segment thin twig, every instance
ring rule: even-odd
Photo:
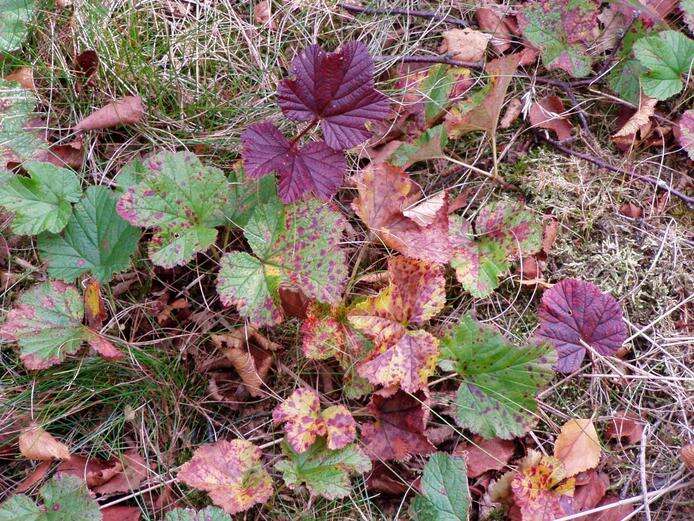
[[[687,195],[676,189],[671,187],[663,181],[652,177],[638,174],[632,171],[626,170],[612,165],[600,158],[589,154],[576,151],[560,143],[538,133],[542,140],[568,155],[574,156],[592,163],[608,170],[635,178],[648,183],[656,187],[666,191],[678,197],[686,203],[689,208],[694,208],[694,198]]]
[[[454,59],[448,54],[444,54],[440,55],[378,55],[373,57],[374,60],[379,62],[388,61],[395,61],[405,63],[424,63],[437,64],[435,63],[445,64],[457,67],[463,67],[479,71],[483,70],[484,66],[483,62],[474,62],[462,61]]]
[[[338,7],[353,13],[373,15],[401,15],[411,17],[416,17],[445,22],[464,27],[469,27],[468,21],[448,15],[442,15],[431,11],[415,10],[400,8],[388,8],[384,9],[378,8],[361,7],[338,2]]]

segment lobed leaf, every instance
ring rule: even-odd
[[[197,510],[186,508],[177,508],[168,512],[164,518],[164,521],[232,521],[231,517],[221,509],[214,507],[207,507],[201,510]]]
[[[353,41],[345,44],[337,52],[327,53],[318,45],[311,45],[293,59],[291,70],[294,79],[285,79],[279,84],[278,93],[280,107],[287,117],[300,121],[319,121],[328,147],[338,150],[350,148],[363,142],[371,136],[366,124],[381,121],[389,114],[389,103],[386,97],[374,89],[373,64],[366,47],[362,43]]]
[[[422,226],[402,212],[418,204],[422,198],[420,189],[402,169],[386,163],[381,163],[367,168],[359,172],[355,178],[359,195],[352,204],[354,210],[371,231],[375,233],[385,245],[394,249],[408,257],[436,263],[445,263],[450,260],[451,250],[448,235],[448,205],[444,202],[428,225]]]
[[[33,286],[20,295],[15,306],[7,315],[6,320],[0,328],[0,339],[19,343],[20,349],[20,359],[28,369],[43,369],[62,362],[67,355],[76,353],[85,341],[107,358],[117,358],[123,356],[110,342],[82,324],[84,316],[83,300],[77,289],[58,281],[50,281]]]
[[[186,152],[176,153],[162,152],[146,160],[139,184],[129,187],[117,203],[117,212],[123,219],[136,226],[154,229],[154,234],[149,246],[149,256],[154,264],[167,268],[187,263],[198,253],[207,250],[215,241],[217,234],[215,227],[225,223],[224,211],[229,199],[229,184],[221,170],[203,165],[196,156]]]
[[[121,218],[116,211],[117,196],[108,188],[101,186],[90,186],[85,192],[81,200],[76,204],[62,236],[45,234],[39,237],[38,245],[43,258],[48,262],[48,273],[53,277],[68,281],[72,281],[84,273],[89,272],[102,283],[108,282],[115,273],[125,270],[130,266],[130,259],[136,248],[140,237],[140,231]]]
[[[468,521],[470,501],[465,462],[464,458],[441,453],[432,454],[423,470],[421,485],[423,494],[416,496],[412,503],[411,509],[414,519],[421,521]]]
[[[0,53],[4,53],[18,49],[25,39],[28,33],[28,29],[27,25],[34,14],[36,4],[35,0],[0,0]]]
[[[299,286],[306,295],[319,301],[336,304],[340,298],[346,278],[345,253],[338,247],[346,224],[343,215],[314,200],[284,206],[278,200],[258,207],[247,223],[244,234],[255,256],[242,252],[227,253],[221,260],[221,267],[217,283],[217,289],[223,304],[236,306],[240,314],[255,324],[266,325],[279,323],[283,316],[279,303],[278,289],[281,282]]]
[[[346,167],[344,154],[327,146],[323,141],[313,141],[302,147],[286,139],[272,123],[266,121],[251,126],[244,131],[241,137],[244,163],[250,177],[257,178],[276,171],[279,176],[279,195],[283,202],[289,203],[298,200],[307,192],[312,192],[321,199],[328,200],[335,195],[342,183]]]
[[[214,503],[230,514],[245,511],[257,503],[263,503],[269,499],[273,492],[272,481],[269,475],[260,462],[261,450],[248,441],[238,439],[230,441],[220,440],[215,443],[201,446],[195,452],[190,460],[181,466],[177,479],[190,486],[207,492]]]
[[[0,205],[14,213],[12,228],[15,233],[23,235],[36,235],[46,231],[58,233],[65,227],[72,213],[72,203],[78,201],[82,193],[79,180],[74,172],[48,163],[30,161],[23,164],[24,169],[29,173],[29,177],[0,171]]]
[[[329,450],[324,439],[320,438],[306,451],[302,453],[297,453],[285,442],[282,446],[283,452],[287,459],[278,462],[275,466],[277,470],[282,472],[284,481],[290,489],[295,489],[304,484],[312,496],[321,496],[331,500],[348,496],[351,492],[350,475],[368,472],[371,468],[371,463],[369,459],[357,445],[353,444],[337,450]]]
[[[660,100],[665,100],[679,93],[684,85],[681,77],[690,73],[694,60],[694,40],[679,32],[671,30],[661,32],[654,36],[648,36],[641,38],[635,42],[633,48],[635,56],[645,70],[640,77],[641,87],[647,96]]]
[[[391,396],[384,396],[378,393],[373,394],[369,406],[369,411],[376,421],[360,425],[365,452],[374,460],[404,460],[414,455],[426,455],[434,452],[435,448],[428,439],[425,433],[425,429],[429,413],[429,400],[423,391],[412,394],[399,390]]]
[[[539,390],[550,381],[553,375],[551,367],[554,361],[551,347],[544,345],[529,346],[521,348],[514,347],[495,331],[482,326],[467,315],[441,343],[441,359],[439,363],[442,369],[456,371],[462,380],[456,396],[455,417],[458,424],[488,439],[496,437],[508,439],[525,434],[534,422],[534,418],[537,408],[535,397]]]
[[[536,47],[541,51],[543,63],[548,69],[559,68],[576,77],[583,77],[589,75],[591,68],[591,59],[585,46],[594,40],[598,26],[598,11],[599,3],[594,0],[530,0],[519,11],[518,22],[523,35]]]
[[[0,521],[101,521],[102,517],[98,504],[92,499],[84,482],[74,476],[59,476],[53,478],[40,488],[39,493],[43,500],[43,506],[39,507],[27,496],[23,494],[15,495],[0,506]]]
[[[626,329],[622,316],[621,306],[611,295],[601,292],[599,288],[589,282],[573,279],[565,279],[544,293],[538,313],[540,326],[536,335],[539,340],[548,342],[556,348],[558,357],[556,368],[560,372],[569,373],[579,369],[586,353],[586,344],[603,356],[614,356],[622,345],[626,338]]]

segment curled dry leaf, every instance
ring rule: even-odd
[[[20,433],[19,440],[19,448],[22,455],[28,459],[34,460],[49,461],[54,459],[65,460],[70,459],[70,452],[67,446],[56,439],[36,423],[32,423]]]
[[[443,41],[439,49],[440,52],[449,54],[453,59],[461,61],[479,61],[483,59],[488,44],[491,36],[466,27],[461,29],[452,29],[443,32]]]
[[[682,447],[681,452],[681,456],[683,461],[689,470],[694,470],[694,444],[689,444]]]
[[[492,7],[480,7],[475,12],[477,21],[481,29],[489,33],[492,37],[490,43],[493,48],[500,53],[507,51],[511,46],[512,34],[504,20],[502,14]]]
[[[272,364],[272,356],[268,351],[247,341],[245,328],[240,328],[229,333],[211,336],[213,343],[221,350],[237,372],[249,393],[255,397],[261,397],[266,395],[264,380]]]
[[[694,109],[691,109],[684,112],[679,122],[679,132],[678,139],[680,144],[687,153],[690,159],[694,161]]]
[[[121,125],[131,125],[139,123],[143,118],[145,111],[141,96],[127,96],[123,98],[110,103],[92,113],[78,122],[73,129],[76,131],[81,131],[105,129]]]
[[[547,129],[553,131],[556,135],[558,140],[562,141],[571,138],[573,128],[569,121],[564,115],[564,105],[560,98],[554,95],[550,95],[543,98],[532,104],[529,111],[529,119],[532,126]]]
[[[611,295],[602,292],[594,284],[576,279],[565,279],[544,293],[538,314],[540,321],[540,326],[536,335],[539,340],[548,341],[556,348],[558,354],[557,371],[567,373],[579,370],[586,353],[586,344],[603,356],[615,356],[626,337],[626,327],[623,320],[621,306]]]
[[[499,123],[499,128],[504,129],[509,128],[516,119],[520,116],[522,109],[522,101],[518,98],[512,98],[507,105],[504,114]]]
[[[276,407],[273,413],[273,422],[278,423],[284,423],[288,443],[296,453],[303,453],[314,443],[319,436],[327,436],[327,445],[330,450],[334,450],[343,448],[353,441],[356,435],[356,423],[346,407],[339,405],[329,407],[321,412],[320,407],[320,400],[316,392],[307,388],[298,388],[286,400]]]
[[[34,78],[33,71],[30,67],[20,67],[5,77],[5,80],[10,81],[14,81],[16,82],[25,89],[33,91],[36,91],[36,86],[34,82]]]
[[[203,445],[196,450],[192,458],[181,467],[178,474],[178,479],[191,487],[208,492],[213,502],[231,515],[248,509],[255,504],[267,501],[273,493],[271,477],[260,463],[261,450],[248,441],[237,439],[232,441],[220,440],[213,444]]]
[[[112,458],[107,461],[98,458],[79,455],[72,455],[69,460],[62,462],[57,468],[58,473],[74,476],[85,482],[93,493],[105,495],[128,492],[137,488],[147,477],[149,469],[145,461],[135,449],[130,449],[120,456]]]
[[[655,106],[659,100],[652,98],[650,98],[642,94],[640,100],[638,109],[618,131],[614,135],[614,137],[625,137],[635,135],[640,131],[642,136],[645,132],[642,130],[650,125],[650,118],[655,114]]]
[[[268,29],[273,30],[275,29],[275,24],[272,18],[271,4],[269,0],[262,0],[256,4],[253,10],[254,15],[256,23],[264,25],[267,24]]]
[[[573,419],[564,424],[559,435],[555,441],[554,456],[563,462],[566,477],[574,476],[579,473],[596,467],[600,461],[601,449],[599,438],[591,419]]]

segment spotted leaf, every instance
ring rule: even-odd
[[[23,164],[24,169],[29,173],[29,177],[0,171],[0,205],[13,213],[12,229],[15,233],[25,235],[35,235],[45,231],[58,233],[65,227],[72,213],[72,203],[78,201],[81,195],[80,181],[72,171],[49,164],[31,161]]]
[[[443,370],[455,371],[461,379],[461,384],[457,392],[455,404],[455,418],[459,425],[483,436],[488,439],[496,437],[510,439],[527,432],[533,423],[537,407],[535,397],[538,391],[551,380],[553,375],[552,366],[554,359],[551,347],[545,344],[518,348],[510,344],[496,331],[478,324],[467,315],[441,343],[441,359],[438,364]]]
[[[340,300],[347,274],[344,251],[338,247],[347,222],[341,214],[314,200],[284,206],[278,201],[270,202],[257,208],[244,229],[244,234],[253,251],[254,256],[244,252],[232,252],[222,257],[217,289],[224,304],[236,306],[242,316],[259,325],[277,324],[284,316],[279,303],[278,287],[282,283],[299,286],[306,295],[321,302],[336,304]]]
[[[107,358],[118,358],[123,355],[106,339],[82,324],[84,313],[83,299],[76,288],[59,281],[52,281],[33,286],[20,295],[15,306],[7,315],[6,321],[0,327],[0,338],[7,341],[18,342],[20,349],[20,357],[25,366],[30,369],[42,369],[61,363],[67,355],[76,353],[85,341]]]
[[[307,192],[312,192],[321,199],[328,200],[335,194],[342,183],[346,167],[344,154],[327,146],[323,141],[313,141],[302,147],[287,140],[281,132],[270,122],[262,122],[251,126],[243,132],[241,138],[243,146],[243,159],[250,177],[260,177],[275,171],[279,176],[279,196],[285,202],[289,203],[301,198]]]
[[[594,0],[530,0],[519,10],[518,21],[521,31],[530,43],[541,51],[543,63],[549,69],[559,68],[575,77],[583,77],[589,75],[591,68],[591,59],[587,52],[587,46],[597,37],[599,3]]]
[[[414,455],[426,455],[434,452],[435,448],[428,439],[425,433],[425,429],[429,413],[429,401],[423,391],[411,394],[399,390],[391,396],[384,396],[378,393],[373,394],[368,409],[374,418],[373,422],[361,424],[362,439],[366,453],[374,460],[404,460]]]
[[[293,392],[291,396],[275,408],[273,412],[273,420],[277,423],[284,423],[287,436],[287,441],[294,451],[298,453],[303,453],[313,444],[318,437],[327,436],[329,450],[342,448],[354,441],[356,433],[354,420],[348,410],[343,406],[332,406],[321,412],[319,396],[313,390],[306,388],[299,388]]]
[[[23,494],[15,495],[0,506],[0,521],[60,521],[64,520],[77,521],[102,521],[102,516],[98,505],[91,496],[84,481],[72,476],[60,476],[53,478],[40,488],[39,494],[43,500],[43,506],[38,506],[27,496]]]
[[[556,369],[564,373],[569,373],[579,369],[586,353],[584,342],[603,356],[614,356],[626,339],[626,328],[623,320],[621,306],[611,295],[601,292],[599,288],[589,282],[573,279],[565,279],[544,293],[538,314],[540,326],[536,336],[539,340],[548,342],[556,348],[558,357]]]
[[[208,507],[201,510],[178,508],[168,512],[164,518],[164,521],[232,521],[231,517],[221,509],[214,507]]]
[[[149,256],[154,264],[167,268],[185,264],[198,253],[207,250],[215,241],[217,234],[215,227],[225,223],[224,209],[228,202],[229,184],[221,170],[203,165],[194,154],[162,152],[146,160],[139,184],[128,188],[117,203],[117,211],[122,218],[136,226],[154,229],[154,235],[149,245]]]
[[[389,260],[388,269],[390,280],[389,286],[378,295],[370,298],[353,307],[348,313],[350,324],[373,340],[376,346],[369,358],[358,367],[359,375],[376,385],[400,385],[405,391],[414,392],[424,387],[428,378],[433,372],[438,351],[438,340],[426,331],[407,328],[413,326],[421,326],[441,310],[445,302],[445,280],[440,266],[401,257],[394,257]]]
[[[48,271],[51,276],[67,281],[72,281],[84,273],[89,272],[102,283],[108,282],[115,273],[127,269],[130,265],[130,258],[136,249],[140,234],[140,230],[132,226],[121,218],[116,212],[116,195],[109,189],[102,186],[91,186],[86,191],[81,200],[75,205],[73,214],[70,218],[62,235],[44,234],[39,239],[39,249],[43,258],[49,263]]]
[[[272,481],[269,475],[260,463],[261,453],[260,449],[248,441],[237,439],[232,441],[220,440],[215,443],[201,446],[194,452],[193,457],[180,468],[177,479],[190,486],[207,492],[214,503],[228,513],[233,514],[247,510],[257,503],[263,503],[269,499],[273,492]]]
[[[351,493],[350,475],[368,472],[371,468],[371,463],[369,459],[355,443],[337,450],[328,450],[325,439],[320,438],[306,451],[302,453],[295,452],[286,442],[282,446],[283,453],[287,459],[281,461],[275,465],[276,469],[282,472],[284,480],[289,488],[295,489],[304,484],[312,496],[320,496],[330,499],[345,497]]]
[[[371,133],[367,128],[367,124],[383,120],[389,114],[389,103],[386,97],[374,88],[373,71],[373,63],[365,46],[358,42],[347,42],[337,52],[327,53],[318,45],[309,46],[293,60],[291,71],[294,78],[283,80],[278,87],[279,104],[286,116],[297,121],[319,121],[328,147],[339,150],[354,147],[370,137]]]
[[[448,206],[445,200],[429,223],[423,226],[407,216],[403,212],[417,205],[422,199],[421,190],[401,168],[385,163],[380,163],[360,171],[355,178],[358,194],[352,206],[357,214],[380,239],[385,245],[398,251],[408,257],[438,263],[447,263],[452,255],[448,235]]]

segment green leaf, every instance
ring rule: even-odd
[[[239,165],[229,176],[230,189],[229,190],[229,200],[224,212],[227,221],[243,229],[247,224],[255,209],[263,205],[277,201],[276,176],[265,176],[259,179],[251,179],[246,176],[243,168]]]
[[[552,369],[556,356],[552,347],[546,344],[515,347],[494,330],[483,326],[466,315],[452,333],[440,342],[441,356],[439,367],[457,372],[462,382],[458,390],[456,400],[456,419],[459,425],[489,439],[496,437],[510,439],[526,432],[532,424],[537,407],[535,397],[538,391],[552,379],[554,373]]]
[[[424,101],[425,116],[428,122],[434,119],[447,107],[449,101],[449,96],[460,74],[463,69],[453,68],[444,64],[439,64],[432,67],[426,77],[422,80],[421,89]]]
[[[74,208],[74,212],[67,225],[62,236],[45,234],[40,237],[38,245],[42,255],[47,262],[49,275],[67,281],[71,281],[88,271],[102,283],[108,282],[115,273],[127,269],[130,265],[130,259],[136,248],[141,232],[122,219],[116,212],[116,194],[108,188],[101,186],[91,186],[86,190],[84,195]]]
[[[0,521],[37,521],[43,518],[43,513],[29,497],[23,494],[19,494],[12,497],[0,506]]]
[[[634,44],[634,53],[636,58],[646,70],[640,77],[642,89],[647,96],[660,100],[664,100],[680,92],[684,86],[681,76],[689,73],[694,59],[694,41],[678,31],[669,30],[660,32],[659,35],[643,37]]]
[[[77,289],[60,281],[50,281],[33,286],[20,295],[13,309],[8,313],[5,321],[0,328],[0,339],[18,343],[20,348],[20,357],[25,366],[30,369],[43,369],[62,362],[68,354],[75,354],[85,341],[106,358],[118,358],[123,355],[106,339],[82,324],[84,313],[83,299]]]
[[[617,65],[611,72],[608,78],[608,83],[611,89],[621,98],[635,105],[639,105],[639,99],[641,86],[639,80],[640,75],[643,69],[637,60],[627,60]]]
[[[244,234],[255,256],[242,252],[230,252],[223,257],[216,287],[224,305],[235,305],[241,315],[258,325],[278,324],[282,319],[282,313],[278,304],[278,289],[281,282],[298,286],[308,296],[321,302],[337,304],[340,300],[347,273],[345,262],[345,253],[338,247],[347,222],[342,215],[317,200],[304,201],[285,206],[275,200],[256,208],[244,229]]]
[[[275,468],[283,473],[284,482],[292,489],[297,489],[301,484],[305,484],[312,496],[318,495],[330,499],[345,497],[351,493],[350,475],[368,472],[371,468],[371,463],[369,459],[355,443],[338,450],[327,450],[325,438],[320,438],[306,451],[300,454],[294,452],[285,441],[282,445],[283,454],[289,459],[276,463]]]
[[[163,521],[231,521],[232,519],[230,515],[226,513],[221,509],[216,507],[207,507],[206,509],[200,510],[177,508],[167,513]]]
[[[78,201],[81,194],[80,182],[74,172],[51,164],[30,161],[23,165],[31,177],[22,176],[0,171],[0,205],[14,213],[12,228],[16,234],[33,235],[46,231],[58,233],[65,227],[72,213],[71,203]]]
[[[448,140],[447,134],[442,124],[426,130],[416,140],[411,143],[404,143],[397,148],[390,159],[391,163],[402,168],[406,168],[416,162],[443,157],[443,150],[447,144]]]
[[[468,487],[465,459],[442,453],[437,453],[432,455],[424,468],[422,478],[422,495],[417,496],[413,501],[411,508],[413,518],[419,521],[467,521],[470,502],[470,495]]]
[[[229,200],[229,185],[222,171],[216,168],[204,166],[194,154],[163,152],[145,160],[145,170],[136,174],[143,177],[139,183],[128,188],[118,201],[117,210],[122,218],[134,225],[154,229],[154,235],[149,245],[150,259],[157,265],[167,268],[185,264],[194,258],[194,254],[207,250],[214,242],[217,235],[215,227],[226,223],[224,212]]]
[[[35,0],[0,0],[0,53],[11,51],[18,49],[28,34],[27,23],[33,15],[35,7]]]
[[[43,122],[34,116],[33,112],[36,105],[36,98],[33,92],[23,88],[16,83],[0,78],[0,168],[6,167],[8,162],[15,162],[20,163],[29,159],[44,160],[50,159],[50,153],[46,142],[42,135],[41,127]]]
[[[68,475],[54,477],[41,488],[39,493],[44,501],[44,506],[40,508],[26,495],[17,495],[0,505],[0,521],[101,521],[102,515],[98,505],[92,498],[84,482],[76,477]]]

